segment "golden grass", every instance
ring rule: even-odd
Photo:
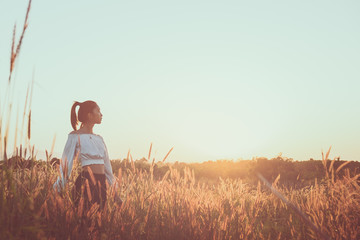
[[[321,239],[319,235],[284,202],[271,193],[261,183],[255,188],[239,180],[221,179],[218,185],[196,183],[194,173],[186,168],[182,176],[178,171],[171,168],[161,180],[155,181],[150,173],[131,168],[126,174],[118,172],[118,189],[109,189],[107,202],[103,211],[97,212],[97,204],[89,209],[84,209],[83,200],[75,207],[70,190],[74,185],[75,175],[62,193],[55,192],[51,187],[58,173],[45,163],[29,169],[2,168],[0,178],[0,213],[0,235],[8,238],[21,239],[51,238],[60,239],[91,239],[95,237],[101,239],[300,239]],[[325,181],[310,187],[297,190],[285,189],[278,189],[297,208],[325,235],[333,239],[358,239],[360,235],[359,223],[360,211],[360,196],[359,175],[352,177],[348,171],[343,179]],[[116,194],[121,196],[123,200],[122,205],[117,201]]]

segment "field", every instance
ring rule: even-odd
[[[80,205],[75,207],[70,192],[75,177],[61,194],[53,190],[52,185],[58,173],[48,162],[39,164],[29,159],[27,168],[9,167],[3,162],[0,183],[0,236],[4,239],[318,239],[322,237],[330,239],[360,239],[360,203],[358,175],[352,177],[348,168],[342,179],[334,179],[337,170],[328,168],[327,178],[320,182],[310,186],[298,189],[278,188],[276,182],[272,185],[279,191],[315,225],[315,230],[287,203],[282,201],[260,182],[255,186],[243,182],[239,179],[219,179],[216,184],[196,181],[193,171],[186,168],[181,172],[171,167],[161,179],[154,180],[152,164],[149,172],[136,168],[135,164],[131,164],[125,172],[119,170],[117,175],[119,188],[110,190],[107,204],[103,211],[97,211],[97,204],[87,211]],[[123,201],[122,205],[116,199],[120,195]]]
[[[181,163],[171,164],[164,160],[156,163],[151,158],[151,147],[148,157],[134,162],[131,157],[121,161],[112,161],[113,169],[117,178],[117,187],[108,189],[108,200],[104,209],[99,212],[97,204],[86,210],[81,199],[79,205],[75,205],[71,192],[76,176],[80,169],[76,167],[66,188],[60,194],[52,188],[58,173],[57,165],[53,163],[50,150],[45,161],[37,161],[34,152],[34,146],[30,146],[31,132],[31,85],[26,97],[22,123],[16,120],[14,138],[14,150],[11,154],[7,151],[8,145],[13,86],[12,75],[26,29],[31,4],[29,0],[29,6],[19,41],[15,41],[15,30],[11,52],[8,95],[1,99],[0,134],[0,151],[1,155],[0,170],[0,239],[205,239],[360,239],[360,200],[359,169],[354,162],[329,160],[329,151],[323,155],[322,161],[303,164],[301,168],[289,159],[256,159],[236,165],[228,161],[212,164],[187,166]],[[321,169],[313,168],[321,165]],[[248,166],[237,168],[233,166]]]

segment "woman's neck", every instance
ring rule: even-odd
[[[79,130],[81,130],[82,133],[88,133],[93,134],[93,130],[94,124],[89,124],[85,123]]]

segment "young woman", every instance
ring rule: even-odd
[[[93,133],[93,128],[95,124],[100,124],[102,120],[102,114],[98,105],[93,101],[86,101],[81,103],[77,102],[74,103],[71,109],[71,124],[74,130],[68,134],[68,138],[64,149],[60,164],[60,175],[54,184],[54,188],[58,190],[64,187],[72,171],[73,163],[76,159],[81,163],[82,169],[81,174],[77,177],[73,191],[75,195],[75,203],[79,201],[80,196],[84,197],[86,207],[97,202],[102,209],[106,200],[106,179],[110,185],[113,185],[115,181],[112,171],[107,149],[103,138],[99,135]],[[79,121],[81,125],[79,130],[76,129]],[[79,106],[78,114],[76,114],[76,107]]]

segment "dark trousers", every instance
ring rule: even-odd
[[[105,174],[93,174],[94,178],[92,179],[89,172],[83,170],[80,175],[77,177],[73,191],[75,205],[79,205],[80,198],[84,198],[84,209],[88,209],[95,203],[99,204],[99,209],[103,208],[107,199],[106,192],[106,179]]]

